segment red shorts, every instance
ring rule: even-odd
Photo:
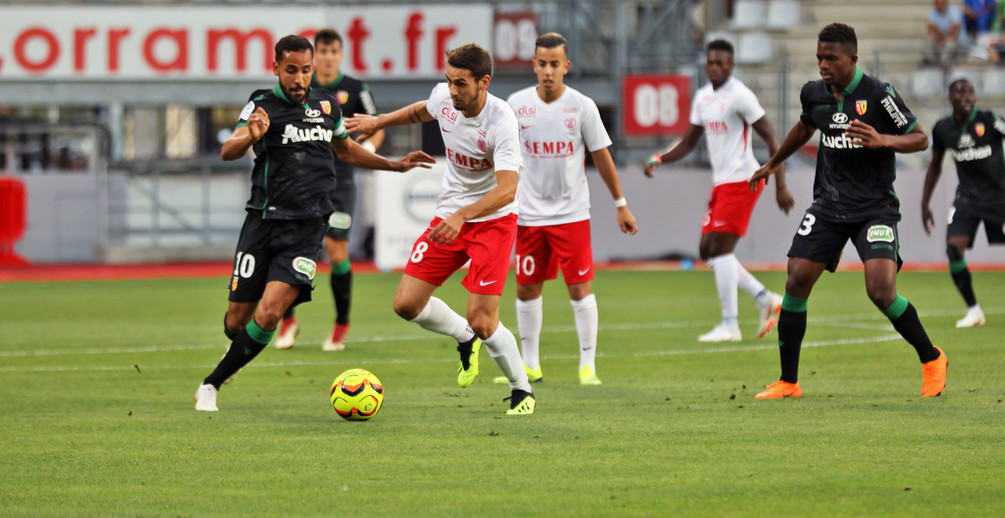
[[[516,283],[523,285],[540,283],[557,277],[558,268],[561,267],[566,284],[586,282],[594,279],[590,221],[585,220],[577,222],[550,226],[518,226],[516,252]]]
[[[440,287],[450,276],[470,260],[471,264],[462,284],[470,293],[496,295],[502,295],[508,274],[511,254],[516,235],[516,213],[496,219],[473,223],[465,223],[456,239],[450,245],[441,245],[428,240],[428,233],[443,220],[437,216],[415,243],[403,273]]]
[[[764,186],[763,179],[755,192],[749,190],[747,182],[735,182],[718,185],[713,188],[704,219],[701,233],[719,232],[745,236],[756,203]]]

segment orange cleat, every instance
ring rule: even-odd
[[[791,398],[798,398],[802,397],[802,392],[798,382],[794,383],[790,383],[782,381],[777,382],[767,386],[767,390],[760,393],[755,396],[756,399],[779,399],[788,397]]]
[[[939,396],[944,389],[946,384],[948,361],[946,354],[939,347],[935,347],[940,353],[939,358],[922,364],[923,370],[923,378],[922,397],[932,397]]]

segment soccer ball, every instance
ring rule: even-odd
[[[364,369],[350,369],[340,374],[335,380],[330,391],[330,401],[335,412],[347,420],[367,420],[373,417],[381,408],[384,396],[382,384],[375,375]]]

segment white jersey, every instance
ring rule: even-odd
[[[507,101],[518,119],[524,171],[518,189],[520,208],[518,224],[528,226],[560,225],[589,219],[590,199],[585,169],[586,153],[609,147],[612,142],[602,123],[598,109],[593,100],[567,86],[561,97],[550,103],[544,102],[539,96],[535,86],[523,89],[511,95]]]
[[[506,103],[497,97],[488,94],[483,109],[475,118],[469,119],[453,107],[447,83],[440,83],[435,86],[428,99],[427,110],[436,120],[440,128],[445,147],[447,162],[442,184],[442,191],[437,200],[436,216],[445,218],[466,206],[476,202],[497,186],[496,170],[510,170],[519,173],[521,166],[516,118]],[[517,200],[493,213],[470,221],[475,222],[491,220],[517,212]]]
[[[760,166],[754,156],[751,145],[751,126],[765,115],[765,111],[761,106],[753,92],[737,79],[730,77],[719,89],[714,90],[711,84],[707,84],[697,91],[692,104],[690,116],[690,124],[703,127],[712,167],[714,184],[719,184],[747,181]]]

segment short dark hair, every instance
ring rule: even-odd
[[[732,44],[728,41],[723,39],[717,39],[708,43],[706,50],[706,53],[712,51],[722,51],[728,53],[731,60],[734,55],[734,48]]]
[[[327,28],[318,31],[315,36],[314,41],[315,46],[322,43],[326,44],[330,44],[337,41],[344,46],[343,40],[339,32],[333,29]]]
[[[562,47],[567,54],[567,42],[563,35],[557,32],[549,32],[539,36],[536,40],[535,44],[535,48],[542,48],[549,49],[558,47]]]
[[[492,60],[490,52],[479,45],[472,43],[468,43],[446,52],[447,63],[452,67],[465,69],[470,71],[475,80],[480,80],[483,76],[492,76]]]
[[[823,28],[818,35],[818,42],[837,43],[846,46],[850,46],[853,53],[857,53],[857,37],[854,28],[842,23],[831,23]]]
[[[284,54],[288,52],[300,52],[305,50],[309,50],[313,56],[314,48],[310,42],[302,36],[296,35],[289,35],[280,39],[275,46],[275,60],[277,63],[282,61]]]
[[[965,84],[973,86],[969,79],[965,78],[959,78],[952,81],[949,85],[948,90],[951,91],[956,88],[962,88]]]

